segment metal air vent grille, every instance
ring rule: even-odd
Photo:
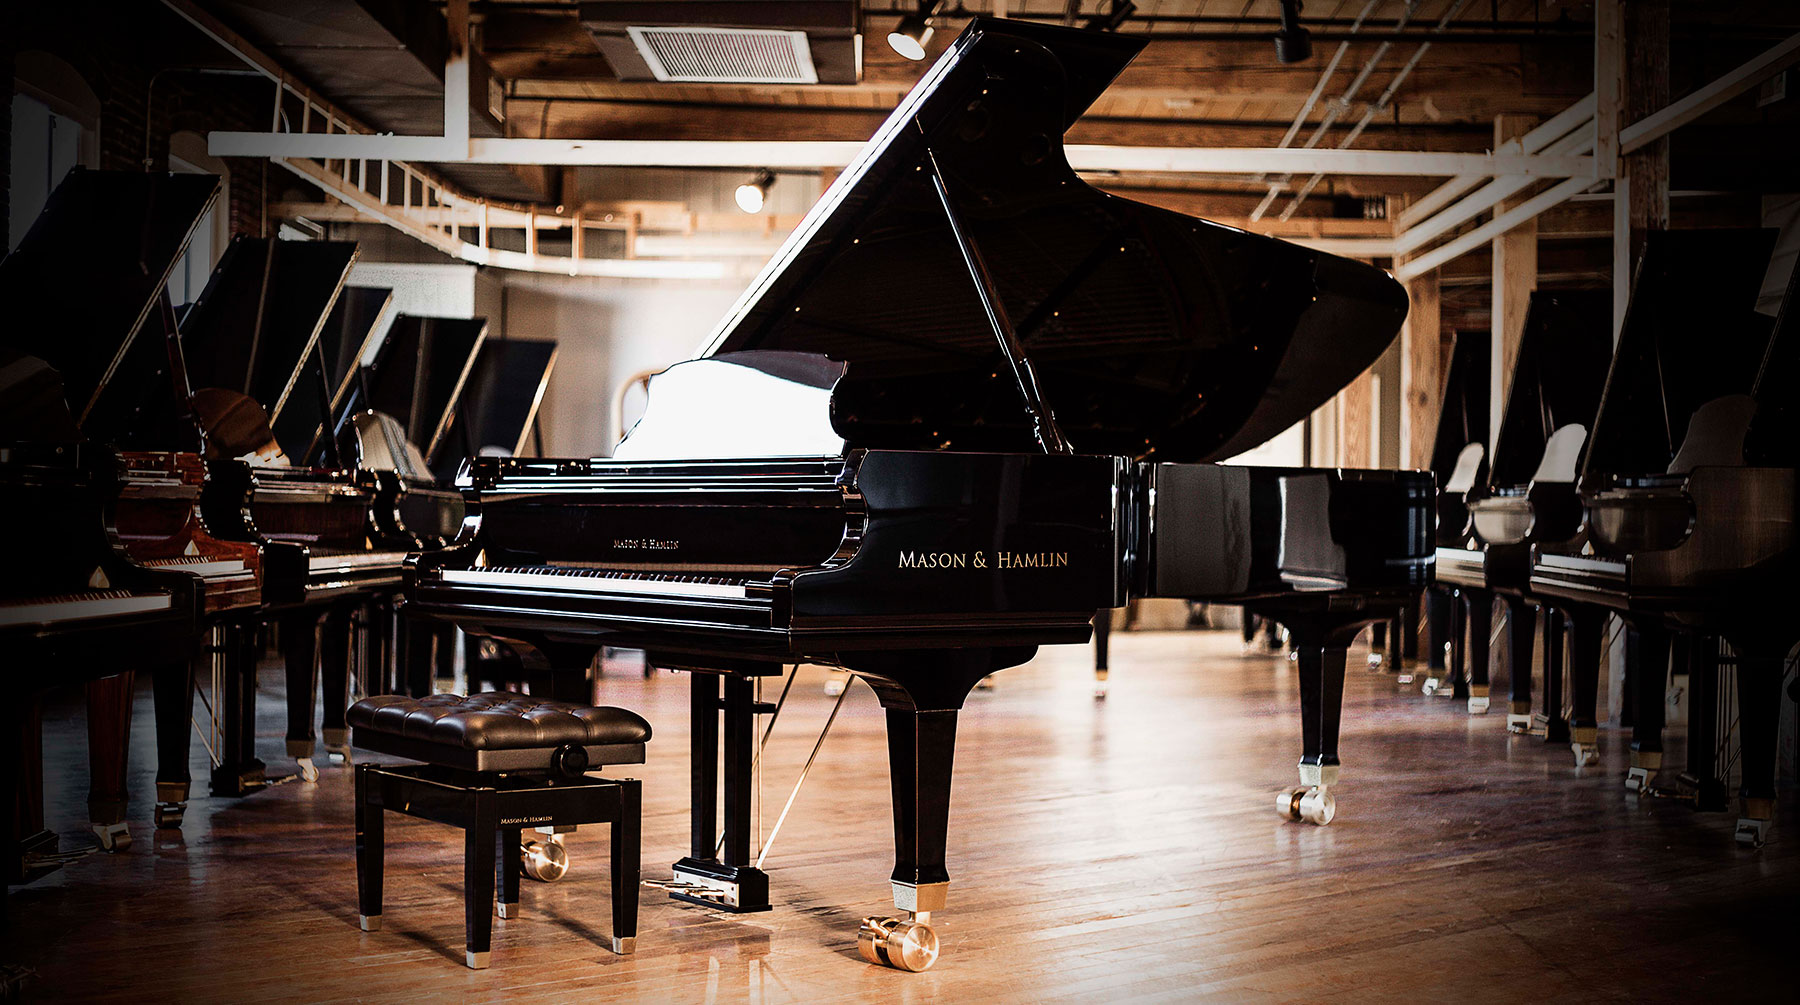
[[[818,83],[806,34],[800,31],[698,27],[627,27],[627,32],[657,81],[715,83]]]

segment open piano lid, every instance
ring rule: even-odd
[[[1043,387],[1045,400],[1076,450],[1179,461],[1221,459],[1251,448],[1296,423],[1370,365],[1395,337],[1408,307],[1404,290],[1382,270],[1097,192],[1076,177],[1063,156],[1061,135],[1144,45],[1142,39],[1010,20],[976,19],[899,106],[732,309],[702,353],[785,350],[826,354],[851,364],[833,399],[833,423],[851,444],[870,447],[1037,451],[1031,424],[930,181],[930,151]]]
[[[1603,379],[1611,354],[1611,292],[1607,290],[1541,290],[1531,294],[1493,458],[1491,485],[1503,488],[1521,487],[1531,482],[1544,457],[1551,436],[1557,429],[1579,424],[1585,433],[1592,432]]]
[[[1485,483],[1489,458],[1485,451],[1489,431],[1488,406],[1490,365],[1489,334],[1478,331],[1457,331],[1454,336],[1450,361],[1445,377],[1442,405],[1434,440],[1431,468],[1437,474],[1440,488],[1448,482],[1465,447],[1472,443],[1484,446],[1484,451],[1477,483]]]
[[[1698,229],[1650,232],[1633,280],[1631,294],[1581,468],[1584,482],[1590,475],[1655,475],[1664,473],[1685,439],[1689,421],[1699,407],[1721,396],[1750,393],[1770,342],[1771,320],[1753,309],[1775,243],[1776,231],[1767,229]]]
[[[345,286],[319,334],[318,351],[303,364],[301,375],[278,420],[272,424],[276,439],[301,463],[317,463],[326,446],[326,431],[337,429],[350,403],[360,361],[373,353],[392,321],[393,290],[385,288]],[[318,369],[322,365],[325,371],[322,379]]]
[[[219,179],[213,175],[99,171],[75,168],[60,183],[18,248],[0,264],[0,301],[8,304],[9,318],[3,328],[4,347],[43,360],[60,373],[70,411],[89,437],[114,442],[141,425],[141,411],[150,395],[160,398],[158,408],[169,405],[168,360],[158,324],[146,324],[197,226],[219,194]],[[102,395],[107,388],[125,388],[126,394]],[[127,365],[127,354],[134,349],[133,360],[144,366]],[[136,336],[148,327],[154,335]]]
[[[456,319],[401,314],[394,320],[366,376],[369,394],[368,407],[393,417],[402,424],[408,440],[417,447],[428,462],[433,459],[443,440],[487,330],[486,318]]]
[[[445,484],[453,480],[464,458],[480,456],[482,451],[498,449],[516,457],[525,447],[555,363],[558,345],[554,340],[490,339],[483,342],[456,409],[446,441],[434,465],[434,474]]]
[[[278,422],[304,368],[315,359],[315,346],[357,256],[356,242],[291,241],[240,236],[232,241],[201,295],[182,319],[181,334],[190,385],[195,389],[222,388],[243,393],[264,407],[272,423]],[[283,444],[298,449],[305,444]]]

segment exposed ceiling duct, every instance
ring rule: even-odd
[[[840,0],[779,0],[753,3],[727,0],[651,3],[598,0],[580,5],[580,21],[621,81],[765,84],[855,84],[861,77],[860,11],[857,3]]]

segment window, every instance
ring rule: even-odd
[[[17,94],[12,98],[11,197],[10,218],[7,251],[16,248],[37,218],[55,187],[69,171],[82,160],[82,127],[76,120],[53,111],[44,103],[24,94]]]
[[[203,291],[213,269],[229,241],[228,177],[223,162],[206,154],[204,138],[196,133],[183,131],[173,134],[170,139],[168,166],[172,173],[218,174],[222,180],[219,197],[198,224],[185,252],[171,273],[168,285],[171,303],[177,306],[192,303]]]

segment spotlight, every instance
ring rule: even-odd
[[[766,169],[761,171],[749,181],[737,187],[734,194],[736,203],[743,212],[750,214],[759,213],[763,208],[766,195],[775,180],[774,174]]]
[[[1311,55],[1310,34],[1299,21],[1301,0],[1281,0],[1281,25],[1274,37],[1277,58],[1280,63],[1288,64],[1306,61]]]
[[[917,10],[904,16],[896,27],[887,37],[888,43],[897,53],[910,60],[916,61],[924,59],[926,46],[935,31],[930,23],[938,5],[938,0],[921,0]]]
[[[1088,30],[1114,32],[1136,11],[1136,4],[1130,0],[1111,0],[1106,13],[1094,15],[1085,22],[1084,27]]]

